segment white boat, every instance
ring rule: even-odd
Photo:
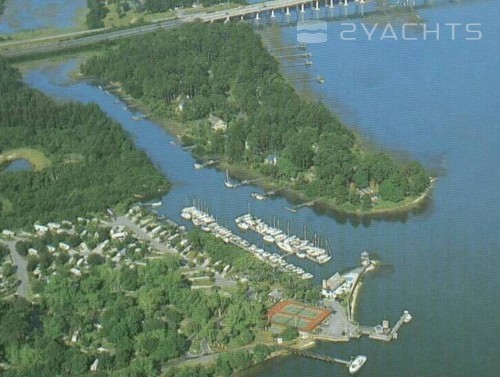
[[[182,211],[184,212],[181,212],[181,217],[186,220],[190,220],[192,217],[191,213],[186,211]]]
[[[275,239],[270,235],[265,235],[264,237],[263,235],[263,240],[266,242],[270,243],[274,243],[275,241]]]
[[[231,188],[235,188],[239,185],[232,183],[229,179],[228,170],[226,170],[226,174],[225,181],[224,183],[226,187]]]
[[[240,228],[242,230],[248,230],[249,228],[248,224],[244,222],[241,221],[237,223],[238,228]]]
[[[257,200],[265,200],[267,196],[254,192],[250,194],[252,195],[251,196]]]
[[[295,250],[287,243],[285,242],[277,242],[277,246],[282,250],[288,253],[294,253]]]
[[[307,256],[306,255],[304,252],[299,252],[295,255],[300,258],[303,259]]]
[[[203,165],[198,163],[194,163],[194,167],[197,171],[198,170],[203,168]]]
[[[367,359],[367,357],[363,355],[358,355],[348,366],[350,374],[353,374],[359,371],[366,361]]]
[[[162,204],[162,202],[160,201],[152,203],[151,202],[151,206],[154,207],[160,207]]]
[[[322,255],[317,258],[318,263],[322,264],[326,263],[330,260],[331,260],[332,257],[328,255]]]

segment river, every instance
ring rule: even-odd
[[[246,212],[249,204],[252,212],[267,220],[273,215],[284,224],[289,220],[292,231],[302,233],[304,225],[328,240],[334,251],[332,261],[321,267],[306,261],[291,259],[314,274],[317,282],[339,270],[358,264],[360,252],[364,250],[375,252],[385,266],[365,277],[356,316],[362,324],[378,324],[385,318],[395,323],[404,309],[410,310],[415,320],[402,328],[396,341],[386,344],[364,338],[347,344],[321,344],[314,351],[344,358],[357,354],[368,355],[368,360],[360,376],[493,376],[497,370],[500,328],[499,278],[500,246],[498,223],[500,216],[500,175],[497,169],[500,163],[500,54],[496,38],[500,33],[500,26],[497,21],[500,5],[492,0],[462,3],[423,11],[419,14],[429,23],[455,23],[481,22],[482,41],[466,41],[463,30],[456,31],[459,38],[452,40],[448,30],[439,41],[368,40],[360,36],[356,42],[338,40],[339,24],[328,23],[328,43],[307,46],[315,65],[311,67],[289,67],[290,74],[303,73],[308,69],[311,76],[322,75],[327,80],[324,85],[302,80],[296,85],[305,85],[367,140],[379,146],[404,153],[441,172],[426,212],[401,219],[358,222],[304,208],[295,214],[284,209],[291,204],[282,198],[258,202],[250,198],[250,193],[259,189],[245,186],[234,190],[224,188],[224,174],[213,169],[194,170],[191,154],[174,145],[175,139],[150,120],[132,120],[133,113],[117,98],[85,82],[72,82],[69,75],[79,62],[75,60],[43,64],[24,73],[27,84],[59,99],[98,103],[104,111],[132,135],[138,147],[144,149],[154,164],[173,181],[173,189],[163,199],[159,212],[181,223],[179,210],[194,197],[203,200],[218,218],[235,230],[233,218]],[[344,367],[293,357],[274,360],[247,371],[245,376],[303,376],[348,375]],[[286,43],[297,43],[295,27],[281,29]]]

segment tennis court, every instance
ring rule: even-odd
[[[271,324],[282,326],[291,326],[296,328],[301,331],[309,332],[313,330],[326,319],[330,315],[330,311],[325,309],[317,308],[303,304],[291,301],[282,301],[273,306],[268,313],[268,319]]]

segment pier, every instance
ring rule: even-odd
[[[322,199],[321,198],[317,198],[310,201],[299,204],[290,208],[291,207],[284,207],[291,212],[296,212],[300,209],[306,207],[312,207],[318,202]]]
[[[340,358],[334,357],[318,354],[311,352],[302,351],[288,347],[284,347],[284,349],[290,352],[299,356],[315,360],[317,360],[333,364],[334,363],[342,364],[348,368],[350,373],[353,374],[357,372],[363,366],[367,359],[366,356],[359,355],[349,361]]]
[[[411,321],[412,317],[409,311],[405,310],[393,328],[389,330],[387,321],[383,321],[382,330],[380,330],[380,325],[374,327],[369,330],[368,334],[369,338],[385,341],[389,341],[398,338],[398,332],[402,325]],[[385,322],[387,325],[384,326]]]

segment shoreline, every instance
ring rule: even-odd
[[[311,208],[325,209],[331,213],[356,217],[361,219],[366,218],[376,218],[401,214],[406,214],[423,206],[429,197],[434,185],[436,178],[432,178],[429,187],[418,197],[407,198],[400,204],[385,208],[376,208],[368,211],[358,208],[353,210],[345,208],[336,204],[333,199],[310,198],[300,191],[296,189],[288,187],[284,187],[273,181],[263,174],[247,166],[234,164],[230,164],[224,159],[213,166],[220,171],[228,170],[234,177],[240,180],[259,180],[251,185],[266,190],[276,190],[280,193],[276,196],[281,196],[293,203],[299,204],[311,201],[315,201]],[[179,141],[182,136],[183,123],[173,119],[168,119],[155,113],[144,103],[140,100],[134,99],[119,86],[108,90],[113,93],[129,106],[142,113],[150,113],[146,118],[155,123]],[[216,157],[213,156],[201,155],[197,155],[191,152],[192,157],[201,162],[206,162]],[[111,82],[106,85],[113,85]]]
[[[219,171],[228,170],[237,180],[249,180],[253,181],[251,185],[266,190],[275,190],[281,196],[288,200],[293,205],[302,205],[309,202],[314,202],[309,206],[319,212],[325,212],[339,218],[347,217],[357,221],[362,220],[398,218],[409,214],[413,211],[424,209],[434,186],[435,178],[431,177],[430,183],[426,190],[418,197],[408,197],[399,203],[382,202],[378,207],[376,203],[369,209],[363,209],[360,205],[356,207],[348,203],[338,204],[331,198],[309,197],[299,189],[291,187],[292,183],[288,182],[275,182],[268,176],[249,166],[228,163],[225,157],[206,155],[197,155],[191,151],[191,156],[199,162],[205,163],[210,160],[220,160],[217,164],[212,165]],[[135,99],[122,88],[120,83],[114,82],[102,82],[97,79],[90,77],[91,82],[105,86],[111,92],[121,99],[132,110],[147,114],[147,118],[162,128],[180,142],[184,133],[185,123],[175,119],[169,119],[167,114],[159,114],[140,99]],[[279,63],[281,75],[289,82],[297,93],[301,96],[305,96],[295,84],[294,80],[281,65],[280,61],[271,53],[270,48],[285,45],[278,35],[271,36],[273,40],[264,31],[260,35],[264,47],[273,58]],[[306,98],[314,97],[314,93],[307,92]],[[360,136],[360,142],[364,144],[364,139]],[[78,79],[84,78],[80,72]]]

